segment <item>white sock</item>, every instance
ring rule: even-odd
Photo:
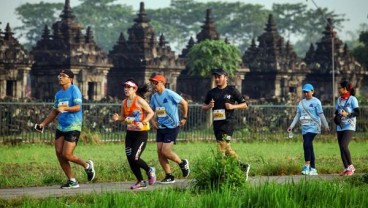
[[[87,164],[87,168],[84,169],[89,169],[90,166],[88,162]]]
[[[73,182],[76,182],[76,180],[77,179],[73,178],[68,179]]]

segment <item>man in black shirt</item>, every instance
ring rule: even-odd
[[[213,110],[213,126],[214,132],[218,146],[219,151],[226,155],[230,155],[238,158],[236,153],[230,146],[230,141],[234,130],[233,115],[235,109],[247,109],[247,105],[244,98],[238,90],[233,86],[228,86],[227,83],[228,79],[228,75],[226,71],[222,69],[216,69],[213,73],[217,87],[210,90],[207,94],[202,108],[204,111]],[[240,163],[246,172],[246,176],[248,177],[249,165]]]

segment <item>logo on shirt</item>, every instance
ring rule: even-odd
[[[224,98],[226,99],[230,99],[231,97],[231,95],[225,95]]]
[[[163,103],[167,103],[168,102],[167,98],[164,98]]]

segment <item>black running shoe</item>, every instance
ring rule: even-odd
[[[180,167],[182,171],[183,177],[188,177],[190,172],[189,164],[188,160],[185,159],[181,161],[183,162],[179,164]]]
[[[77,181],[73,182],[75,181],[67,180],[67,182],[59,188],[64,189],[68,189],[79,188],[79,185]]]
[[[240,164],[239,163],[241,170],[245,172],[246,180],[247,181],[248,180],[248,176],[250,168],[250,164],[246,164],[246,163],[239,162]]]
[[[175,181],[174,176],[170,175],[166,175],[166,176],[161,182],[161,184],[168,184],[175,183]]]
[[[87,175],[88,181],[92,181],[95,177],[95,175],[94,164],[92,160],[88,160],[87,163],[89,164],[89,168],[87,169],[85,169],[85,171]]]

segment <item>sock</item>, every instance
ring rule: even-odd
[[[87,168],[84,169],[89,169],[90,166],[88,162],[87,164]]]
[[[68,179],[73,182],[76,182],[76,180],[77,179],[73,178]]]

